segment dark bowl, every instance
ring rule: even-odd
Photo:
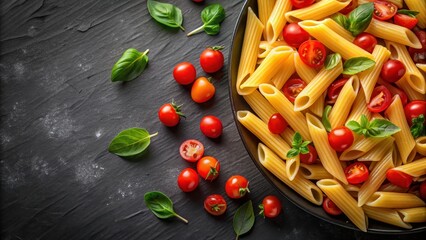
[[[232,41],[232,45],[229,56],[229,66],[230,98],[235,122],[241,138],[245,147],[254,163],[267,180],[278,189],[278,191],[294,204],[310,214],[330,223],[347,228],[360,231],[357,227],[348,220],[345,216],[337,217],[333,217],[326,214],[321,207],[313,204],[303,198],[282,182],[260,164],[257,154],[257,147],[259,140],[238,122],[236,114],[238,110],[252,110],[249,106],[237,92],[235,87],[241,50],[242,46],[246,22],[248,7],[250,7],[257,13],[257,0],[246,0],[235,27]],[[426,224],[412,224],[413,228],[409,230],[399,228],[380,222],[369,219],[369,223],[368,232],[380,234],[407,234],[414,233],[426,230]]]

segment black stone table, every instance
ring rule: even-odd
[[[256,208],[264,196],[271,194],[278,195],[284,206],[283,212],[278,219],[271,220],[258,217],[251,232],[241,239],[419,239],[421,234],[405,236],[379,236],[346,229],[330,224],[310,215],[289,202],[264,178],[249,157],[240,139],[232,115],[228,92],[227,67],[212,77],[217,90],[214,100],[204,104],[195,104],[190,97],[190,89],[179,85],[172,79],[172,68],[180,61],[190,61],[195,65],[199,76],[205,75],[198,63],[199,54],[206,46],[223,45],[227,62],[232,34],[238,15],[243,6],[243,1],[231,0],[217,0],[225,7],[227,15],[219,35],[209,36],[203,33],[188,38],[183,31],[168,31],[151,19],[144,0],[6,0],[1,2],[0,49],[1,105],[1,239],[229,239],[233,239],[232,217],[235,211],[245,200],[252,199]],[[199,139],[206,146],[206,153],[219,159],[222,167],[220,177],[212,183],[201,180],[198,189],[191,193],[183,193],[176,185],[177,176],[182,169],[196,166],[181,159],[178,150],[180,143],[189,138]],[[130,127],[142,127],[151,132],[158,132],[144,158],[138,161],[127,161],[107,152],[107,145],[119,131]],[[203,210],[203,200],[208,194],[219,193],[225,196],[224,183],[233,174],[240,174],[249,178],[251,193],[242,201],[228,200],[228,210],[224,216],[214,218]],[[125,50],[131,47],[142,51],[149,49],[150,62],[145,72],[135,80],[124,84],[110,82],[111,67]],[[174,201],[176,211],[189,220],[189,225],[175,219],[159,220],[148,210],[143,202],[145,192],[153,190],[163,191]],[[176,128],[167,128],[158,121],[157,111],[160,106],[172,99],[183,105],[183,110],[187,117]],[[184,26],[188,31],[200,26],[200,12],[207,4],[196,4],[189,0],[168,0],[181,8],[184,16]],[[199,129],[200,118],[211,113],[222,119],[225,133],[219,140],[214,141],[203,136]]]

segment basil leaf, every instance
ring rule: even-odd
[[[294,136],[293,137],[292,145],[293,147],[297,147],[302,144],[303,140],[301,134],[299,132],[295,132]]]
[[[148,0],[147,3],[147,7],[150,14],[152,18],[153,18],[159,23],[172,28],[179,28],[184,31],[185,30],[182,25],[183,19],[182,13],[180,9],[177,7],[171,4],[167,3],[163,3],[156,1],[152,0]]]
[[[359,123],[353,120],[348,122],[347,122],[345,126],[347,127],[354,132],[360,135],[361,133],[361,127]]]
[[[300,154],[308,154],[309,152],[309,148],[306,146],[301,146],[300,150]],[[309,141],[307,145],[310,143]]]
[[[334,14],[331,18],[340,25],[346,29],[348,29],[350,23],[348,18],[344,15],[340,13],[335,13],[337,14]]]
[[[164,193],[155,191],[151,191],[153,192],[149,192],[145,193],[144,198],[145,203],[148,208],[154,213],[154,215],[161,219],[165,219],[173,217],[178,217],[178,218],[188,224],[188,220],[187,220],[181,216],[176,213],[173,208],[173,203],[170,198],[165,195]]]
[[[348,75],[353,75],[366,70],[374,66],[375,65],[375,61],[365,57],[355,57],[357,58],[352,58],[345,61],[343,65],[343,72],[341,73]]]
[[[299,153],[298,149],[291,148],[287,153],[287,155],[285,155],[289,158],[293,158],[296,157]]]
[[[346,29],[351,32],[353,36],[356,36],[364,31],[369,25],[373,16],[374,6],[375,5],[371,2],[369,3],[361,4],[355,9],[351,12],[348,19],[349,19],[349,24],[347,28]]]
[[[287,152],[286,156],[289,158],[293,158],[300,154],[300,153],[304,154],[309,153],[309,150],[307,146],[312,142],[308,141],[303,141],[301,134],[299,132],[295,132],[294,136],[293,134],[292,144],[292,148]]]
[[[332,130],[331,123],[329,121],[328,115],[329,115],[332,109],[333,108],[329,105],[327,105],[324,110],[322,117],[322,122],[327,132],[330,132]]]
[[[383,119],[374,119],[374,120],[370,122],[369,128],[369,133],[371,137],[387,137],[392,135],[400,131],[401,129],[390,121]]]
[[[417,14],[419,14],[419,12],[405,9],[401,9],[397,11],[397,13],[407,15],[411,17],[416,17]]]
[[[149,49],[142,53],[137,50],[132,48],[126,50],[118,61],[114,65],[112,69],[111,76],[111,82],[124,81],[130,81],[134,79],[140,75],[145,69],[147,65],[149,60],[147,55],[149,51]]]
[[[363,114],[361,117],[361,121],[360,126],[362,128],[367,128],[369,126],[369,122],[367,117],[365,117],[367,116]]]
[[[417,117],[418,118],[413,118],[412,121],[412,125],[410,129],[411,133],[415,139],[423,135],[425,135],[425,131],[426,129],[424,128],[425,116],[422,114]]]
[[[145,149],[149,146],[150,142],[150,138],[157,135],[159,133],[155,133],[150,136],[146,129],[138,128],[130,128],[125,130],[124,130],[114,137],[109,146],[108,151],[121,157],[134,157],[138,156],[143,153]]]
[[[190,36],[201,32],[204,31],[209,35],[215,35],[219,33],[220,31],[220,24],[225,18],[225,11],[223,7],[219,4],[212,4],[203,9],[201,13],[201,17],[203,24],[203,25],[199,27],[187,34],[187,36]]]
[[[250,231],[254,224],[255,220],[254,212],[252,202],[253,201],[249,200],[237,209],[233,219],[233,225],[234,231],[236,234],[236,240],[240,236]]]
[[[328,70],[332,69],[338,65],[341,60],[341,55],[338,53],[335,53],[327,55],[325,62],[325,69]]]

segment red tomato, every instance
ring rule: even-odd
[[[205,0],[192,0],[193,2],[200,3],[204,1]]]
[[[204,147],[202,143],[194,139],[190,139],[183,142],[180,147],[179,151],[182,158],[189,162],[195,162],[197,161],[203,156],[204,152]]]
[[[375,36],[369,33],[364,32],[358,35],[357,35],[353,42],[354,44],[367,51],[371,53],[372,53],[374,49],[377,44],[377,40]]]
[[[426,119],[426,101],[424,100],[414,100],[407,104],[404,108],[405,115],[408,123],[411,127],[412,123],[412,120],[422,114]],[[426,124],[426,120],[424,124],[425,126]]]
[[[409,48],[409,52],[411,57],[415,63],[421,63],[426,64],[426,31],[422,30],[418,30],[420,31],[414,31],[415,33],[422,45],[422,47],[421,49],[417,49],[410,47]]]
[[[400,98],[403,105],[404,107],[408,102],[408,97],[404,91],[397,87],[396,87],[389,83],[385,81],[381,80],[379,80],[379,82],[380,84],[385,86],[391,92],[393,96],[398,95],[399,95]]]
[[[180,116],[185,117],[181,111],[180,106],[178,106],[174,103],[173,102],[171,103],[167,103],[161,106],[158,112],[158,116],[160,121],[166,126],[171,127],[176,126],[180,121]]]
[[[239,175],[235,175],[230,177],[227,181],[225,185],[225,190],[229,198],[236,199],[241,198],[246,195],[247,192],[250,192],[248,186],[249,182],[248,181],[245,177]]]
[[[422,198],[425,202],[426,200],[426,181],[423,181],[420,185],[419,191],[421,199]]]
[[[388,181],[397,186],[404,188],[409,188],[412,182],[412,176],[400,171],[392,169],[388,169],[386,173],[386,177]]]
[[[283,33],[283,37],[286,43],[291,46],[295,48],[297,48],[304,42],[310,39],[310,35],[302,28],[296,23],[290,23],[284,27]]]
[[[219,161],[215,158],[210,156],[204,156],[197,164],[197,171],[198,173],[203,179],[212,181],[218,177],[220,169],[220,165]]]
[[[347,180],[349,184],[359,184],[364,182],[368,179],[369,175],[369,171],[367,166],[365,166],[365,164],[360,162],[356,162],[348,166],[344,169],[344,172]]]
[[[204,201],[204,209],[209,213],[212,215],[217,216],[224,214],[227,208],[227,204],[225,200],[221,195],[217,194],[214,194],[207,196],[205,200]]]
[[[382,67],[380,75],[383,80],[390,82],[395,82],[399,80],[405,75],[406,71],[405,65],[400,61],[398,60],[390,59],[385,62]]]
[[[292,4],[294,8],[303,8],[307,7],[311,5],[316,1],[314,0],[291,0],[291,4]]]
[[[203,103],[209,100],[213,97],[215,93],[215,89],[214,85],[210,82],[210,80],[205,77],[201,77],[196,80],[192,86],[191,91],[191,97],[193,101],[199,103]]]
[[[178,183],[179,188],[184,192],[190,192],[196,189],[199,183],[199,179],[198,175],[196,171],[190,168],[185,168],[187,169],[182,170],[178,177],[177,181]]]
[[[349,13],[356,8],[357,4],[357,0],[352,0],[346,7],[339,11],[341,13],[345,15]]]
[[[208,73],[213,73],[218,71],[223,67],[224,63],[224,57],[221,51],[220,50],[224,48],[220,46],[216,46],[207,48],[201,53],[200,58],[200,64],[203,70]]]
[[[334,150],[338,152],[342,152],[347,149],[353,144],[354,138],[352,131],[348,128],[344,126],[340,127],[338,127],[331,130],[331,131],[328,135],[328,140],[330,145]]]
[[[281,134],[286,129],[288,125],[287,121],[283,118],[281,114],[277,113],[274,113],[270,118],[268,122],[268,128],[271,133],[276,134]]]
[[[318,155],[316,149],[312,145],[308,145],[309,153],[305,154],[300,154],[300,162],[308,165],[313,164],[317,162]]]
[[[261,208],[260,215],[263,215],[263,217],[271,218],[275,218],[276,217],[280,214],[282,207],[280,200],[275,196],[273,195],[268,195],[263,199],[262,204],[259,205],[260,210]]]
[[[398,9],[398,7],[392,3],[391,3],[387,1],[381,1],[375,0],[374,2],[374,6],[373,17],[379,20],[384,21],[389,19],[393,17],[396,13]]]
[[[301,91],[305,88],[307,84],[302,79],[296,78],[291,79],[287,80],[282,89],[282,91],[288,100],[294,103],[295,99]]]
[[[173,74],[175,81],[182,85],[187,85],[193,83],[196,78],[196,70],[194,66],[189,62],[181,62],[174,67]]]
[[[302,61],[309,66],[313,68],[322,67],[325,61],[326,57],[326,50],[324,45],[320,42],[316,40],[307,40],[301,44],[298,50],[299,55]]]
[[[418,23],[418,19],[415,17],[404,14],[397,13],[394,17],[394,23],[396,24],[407,28],[410,29],[414,28],[417,24]]]
[[[201,132],[206,136],[210,138],[217,138],[220,136],[221,136],[223,129],[222,123],[220,119],[212,115],[207,115],[209,116],[205,116],[201,119],[200,126]]]
[[[374,88],[371,98],[371,99],[367,106],[370,112],[381,112],[387,109],[387,108],[391,103],[392,95],[388,89],[385,86],[381,85]]]
[[[336,206],[334,202],[333,202],[327,197],[326,196],[323,202],[322,206],[326,213],[330,214],[331,215],[337,216],[342,214],[342,211]]]
[[[347,78],[342,78],[333,82],[330,86],[327,91],[327,103],[329,104],[333,104],[336,102],[337,98],[341,91],[341,90],[345,84],[348,80]]]

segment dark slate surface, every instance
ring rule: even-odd
[[[166,30],[151,19],[146,8],[146,1],[112,0],[99,1],[59,0],[10,0],[1,2],[1,64],[1,183],[1,239],[190,239],[233,239],[232,216],[238,206],[243,202],[227,199],[229,207],[225,216],[215,218],[203,211],[202,202],[211,193],[225,194],[223,187],[227,178],[234,174],[245,175],[251,182],[251,193],[249,197],[257,205],[265,195],[278,193],[262,176],[249,157],[239,137],[232,115],[228,92],[227,67],[213,77],[218,92],[212,101],[201,105],[193,103],[189,95],[189,89],[176,84],[171,75],[173,66],[180,61],[189,61],[195,64],[199,76],[204,75],[198,63],[198,55],[207,45],[224,45],[227,60],[233,29],[244,1],[220,1],[228,12],[219,36],[198,35],[188,38],[183,32]],[[257,216],[254,229],[242,239],[420,239],[420,234],[407,236],[381,236],[361,233],[335,226],[309,215],[280,196],[284,206],[284,213],[276,220],[267,220]],[[183,193],[177,188],[176,177],[182,168],[195,166],[184,161],[177,155],[180,143],[189,138],[197,138],[205,144],[207,154],[218,158],[222,165],[221,176],[213,183],[202,182],[194,193]],[[108,153],[106,149],[111,139],[120,131],[130,127],[145,127],[151,132],[159,131],[159,135],[154,139],[145,158],[136,162],[127,161]],[[127,84],[114,84],[109,81],[111,67],[126,49],[131,47],[141,50],[149,49],[150,64],[142,76]],[[176,211],[191,221],[188,225],[176,220],[158,220],[143,204],[144,192],[158,190],[168,194],[174,202]],[[187,117],[177,128],[165,128],[157,119],[157,109],[172,98],[182,105]],[[198,126],[199,121],[205,114],[213,114],[223,119],[224,133],[221,139],[213,141],[201,135]],[[188,0],[169,0],[183,9],[185,29],[193,29],[200,24],[199,13],[205,5],[195,4]]]

